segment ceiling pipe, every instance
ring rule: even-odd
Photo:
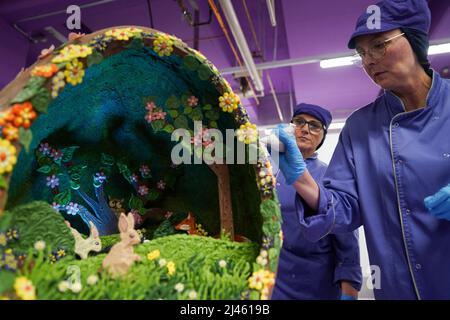
[[[276,27],[277,24],[276,20],[275,7],[275,0],[266,0],[267,5],[270,19],[272,27]]]
[[[260,76],[256,68],[256,66],[246,40],[244,36],[243,37],[243,32],[238,20],[233,6],[230,0],[219,0],[226,19],[229,25],[242,57],[243,57],[245,67],[246,67],[253,82],[254,82],[256,90],[263,91],[264,87]],[[240,67],[235,69],[238,71],[241,71]]]
[[[237,62],[242,70],[244,70],[244,66],[238,53],[233,42],[232,41],[224,22],[214,1],[216,0],[208,0],[210,7],[214,13],[219,24],[225,36],[230,47]],[[252,83],[253,82],[247,79],[246,79],[250,88],[251,88],[252,92],[256,92]],[[253,94],[253,98],[257,104],[255,105],[259,105],[259,100],[257,96]],[[247,74],[244,78],[248,78]]]
[[[55,38],[62,43],[65,43],[67,41],[67,37],[66,37],[63,35],[57,30],[54,27],[50,26],[46,26],[48,27],[43,28]]]
[[[284,119],[279,102],[273,85],[272,80],[268,72],[267,74],[267,78],[271,92],[271,93],[273,97],[278,114],[280,121],[280,122],[284,122]]]

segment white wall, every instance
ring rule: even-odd
[[[365,238],[364,229],[360,226],[359,231],[360,253],[361,265],[363,273],[363,281],[361,291],[359,297],[361,299],[372,299],[374,298],[372,289],[367,285],[371,283],[370,272],[370,265]],[[340,131],[338,132],[329,132],[324,143],[321,147],[318,152],[318,156],[320,160],[328,164],[331,159],[336,146],[338,142]]]

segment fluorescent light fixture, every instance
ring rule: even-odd
[[[320,63],[320,67],[324,69],[337,67],[354,65],[356,58],[353,56],[348,56],[344,57],[321,60]]]
[[[443,44],[435,45],[431,45],[429,48],[428,55],[437,55],[439,54],[450,53],[450,43],[445,43]]]
[[[346,66],[354,65],[358,58],[354,56],[346,56],[337,58],[329,59],[325,59],[320,61],[320,67],[324,69],[331,68]],[[442,43],[444,44],[431,45],[429,48],[428,55],[436,55],[441,54],[450,53],[450,43]]]

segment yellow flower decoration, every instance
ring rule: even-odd
[[[243,125],[241,125],[239,129],[237,131],[237,136],[238,140],[245,143],[245,144],[249,144],[256,141],[258,136],[257,126],[248,122]]]
[[[231,92],[225,92],[223,96],[219,97],[219,103],[220,109],[221,107],[224,112],[229,112],[230,114],[233,110],[237,109],[237,107],[240,102],[240,98],[235,93]]]
[[[8,242],[8,240],[5,233],[0,233],[0,246],[6,246]]]
[[[175,264],[173,261],[171,261],[167,263],[167,265],[168,275],[171,276],[174,274],[176,269]]]
[[[151,261],[152,261],[160,257],[160,251],[158,250],[154,250],[149,253],[148,252],[147,259]]]
[[[273,272],[266,270],[261,269],[259,270],[254,272],[252,276],[248,279],[249,285],[250,288],[255,289],[261,291],[266,288],[272,288],[275,282],[275,275]]]
[[[13,168],[17,161],[16,153],[16,149],[8,140],[0,139],[0,174],[11,172]]]
[[[59,92],[65,85],[66,84],[64,80],[65,79],[65,75],[63,71],[59,71],[52,79],[52,90],[51,94],[53,98],[56,98],[58,96]]]
[[[66,254],[65,250],[63,249],[59,249],[57,252],[57,256],[60,258],[65,256]]]
[[[84,58],[93,53],[92,48],[86,45],[77,45],[71,44],[62,49],[58,55],[54,58],[52,60],[53,63],[60,63],[73,60],[73,59],[80,58]]]
[[[29,280],[25,277],[19,277],[15,279],[14,288],[17,296],[23,300],[35,300],[36,298],[36,292],[35,288],[30,280]]]
[[[170,56],[173,50],[174,41],[167,35],[163,34],[159,34],[156,38],[153,43],[153,50],[161,57],[166,56]]]
[[[82,82],[85,72],[83,68],[83,64],[76,59],[74,59],[74,60],[66,65],[66,69],[64,72],[65,77],[67,82],[70,83],[75,86],[77,84]]]
[[[249,286],[251,289],[262,290],[262,289],[264,285],[263,281],[263,277],[260,271],[263,271],[262,270],[255,272],[253,274],[248,280],[249,284]]]
[[[143,30],[138,28],[130,27],[131,28],[127,28],[130,32],[134,34],[134,35],[139,34],[143,32]]]
[[[126,41],[133,37],[137,34],[142,32],[142,30],[137,28],[113,28],[115,29],[108,30],[104,35],[109,36],[118,40],[121,40]]]
[[[208,232],[205,230],[201,224],[196,224],[196,227],[198,235],[203,236],[208,236]]]

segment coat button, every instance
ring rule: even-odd
[[[416,269],[419,270],[422,268],[421,264],[416,264]]]
[[[397,122],[393,124],[394,129],[395,128],[399,127],[399,123]]]
[[[411,214],[411,210],[407,209],[406,212],[407,215],[410,215]]]

